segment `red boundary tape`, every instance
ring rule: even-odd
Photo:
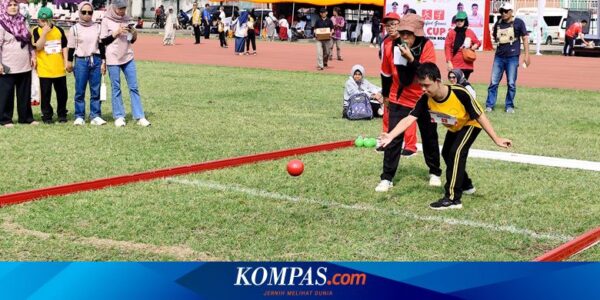
[[[105,178],[88,181],[32,190],[8,194],[0,196],[0,207],[34,200],[47,197],[70,194],[85,191],[102,189],[108,187],[143,181],[147,181],[159,178],[186,174],[242,165],[262,161],[278,159],[290,156],[322,151],[329,151],[341,148],[350,147],[354,145],[354,141],[348,140],[311,146],[258,154],[238,157],[170,168]]]
[[[600,240],[600,227],[595,229],[591,230],[576,238],[534,259],[534,261],[539,262],[554,262],[561,261],[579,252],[592,245]]]

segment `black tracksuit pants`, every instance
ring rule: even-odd
[[[436,123],[431,122],[429,116],[418,118],[418,125],[421,135],[425,162],[429,169],[429,173],[437,176],[441,176],[440,159],[438,139],[437,128]],[[380,176],[381,180],[387,180],[392,181],[396,173],[401,155],[402,149],[402,145],[404,138],[404,134],[400,134],[384,149],[383,172]],[[408,116],[412,109],[395,103],[389,103],[388,110],[389,132],[404,118]]]
[[[460,200],[462,195],[462,191],[473,187],[472,182],[466,171],[466,166],[469,149],[482,129],[471,126],[464,126],[459,132],[452,132],[448,131],[445,138],[442,153],[445,162],[447,167],[446,174],[445,197],[453,201]]]
[[[54,114],[53,109],[50,102],[51,100],[51,95],[52,87],[53,85],[56,94],[57,104],[57,113],[59,120],[66,120],[68,111],[66,108],[67,98],[68,100],[68,94],[66,76],[54,78],[40,78],[41,101],[42,121],[51,121]]]
[[[0,102],[0,125],[5,125],[13,122],[14,100],[15,92],[16,90],[17,103],[18,123],[27,124],[34,122],[31,105],[31,71],[21,73],[0,75]]]

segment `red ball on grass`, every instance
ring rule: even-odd
[[[287,169],[288,173],[292,176],[298,176],[302,174],[304,170],[304,164],[299,160],[295,159],[290,161],[289,161],[287,165]]]

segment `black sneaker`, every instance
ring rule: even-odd
[[[59,123],[67,123],[68,119],[67,121],[67,117],[59,117],[58,120]]]
[[[410,150],[404,149],[403,149],[401,153],[401,155],[407,157],[411,157],[416,155],[416,152]]]
[[[445,197],[437,201],[430,204],[430,208],[435,210],[456,209],[460,209],[462,208],[462,204],[460,200],[457,200],[453,201]]]
[[[47,120],[43,120],[43,123],[46,124],[51,125],[49,124],[54,124],[54,121],[51,119]]]

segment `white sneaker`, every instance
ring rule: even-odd
[[[137,121],[137,124],[143,127],[147,127],[151,125],[151,124],[146,118],[142,118]]]
[[[476,188],[474,187],[471,188],[466,190],[463,190],[462,193],[464,194],[471,195],[475,193],[476,192]]]
[[[78,126],[85,125],[85,120],[82,118],[76,118],[73,124],[73,125]]]
[[[119,118],[114,121],[114,125],[117,127],[122,127],[126,126],[126,123],[124,118]]]
[[[391,181],[387,180],[381,180],[380,182],[375,189],[376,192],[385,192],[389,191],[389,189],[393,187],[393,183]]]
[[[105,125],[107,122],[100,117],[96,117],[90,121],[91,126],[92,125],[96,125],[98,126],[102,125]]]
[[[442,185],[440,176],[437,176],[433,174],[430,174],[430,178],[429,183],[430,186],[440,187]]]

